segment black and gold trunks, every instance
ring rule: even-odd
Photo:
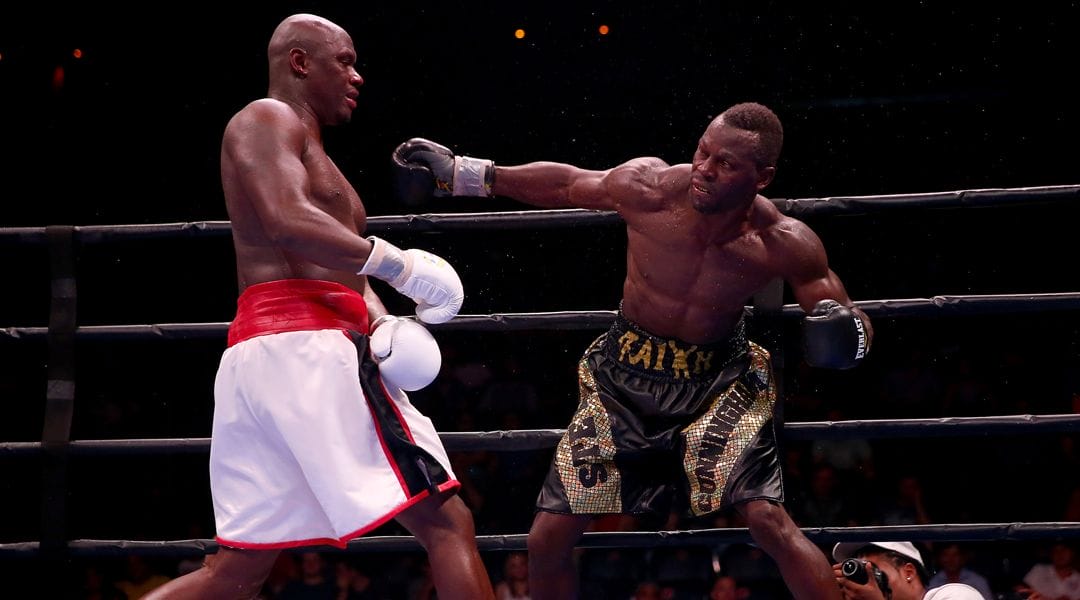
[[[692,515],[704,515],[735,503],[756,499],[783,501],[781,471],[773,423],[776,394],[768,351],[746,339],[744,322],[740,321],[727,340],[705,346],[651,335],[618,313],[611,328],[592,343],[578,364],[580,403],[559,445],[536,506],[541,510],[571,514],[641,513],[664,514],[669,510],[675,494],[681,494]]]
[[[728,339],[707,345],[691,344],[680,340],[657,337],[647,332],[634,323],[628,320],[619,311],[613,325],[604,336],[603,348],[608,357],[622,365],[641,374],[667,379],[693,379],[712,378],[732,361],[747,353],[748,347],[745,330],[745,321],[740,319]]]

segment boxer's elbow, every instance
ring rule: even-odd
[[[264,231],[268,240],[275,246],[286,248],[290,248],[300,242],[304,235],[302,229],[279,220],[274,220],[269,222],[264,222]]]
[[[326,218],[325,213],[310,211],[279,211],[266,216],[262,221],[265,234],[272,244],[288,249],[308,244],[325,236],[327,232],[343,227],[340,223]]]

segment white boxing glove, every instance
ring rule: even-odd
[[[436,324],[448,321],[458,314],[464,299],[463,286],[457,273],[444,259],[428,252],[417,249],[402,250],[380,238],[372,236],[368,238],[373,244],[372,251],[359,273],[384,280],[393,288],[417,303],[416,313],[422,322]]]
[[[381,376],[385,382],[406,391],[414,391],[424,388],[435,379],[441,368],[441,353],[436,341],[426,327],[412,319],[386,315],[376,320],[373,324],[374,328],[369,337],[369,347],[379,367]]]

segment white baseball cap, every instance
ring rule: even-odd
[[[854,556],[857,551],[867,546],[874,546],[886,550],[895,552],[907,557],[924,569],[925,567],[920,553],[912,543],[908,542],[844,542],[835,544],[832,552],[834,559],[841,562]]]

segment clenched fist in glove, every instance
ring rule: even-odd
[[[413,138],[396,147],[392,155],[394,168],[395,190],[400,200],[408,204],[418,204],[433,196],[462,196],[491,197],[495,170],[494,161],[463,156],[455,156],[451,150],[444,146],[422,138]]]
[[[852,368],[862,360],[869,348],[869,340],[865,324],[859,316],[849,308],[832,299],[818,301],[810,314],[804,317],[803,326],[805,359],[810,366],[838,369]]]
[[[388,315],[384,315],[375,321],[369,340],[369,347],[375,360],[379,365],[380,374],[385,382],[406,391],[415,391],[427,386],[435,379],[441,367],[441,353],[435,340],[429,331],[422,325],[411,319]]]
[[[425,251],[417,249],[402,250],[380,238],[372,236],[367,239],[373,243],[371,252],[359,274],[378,278],[385,281],[398,292],[410,298],[417,303],[416,314],[422,322],[435,324],[446,322],[456,316],[461,307],[464,297],[462,284],[457,273],[444,259]]]

